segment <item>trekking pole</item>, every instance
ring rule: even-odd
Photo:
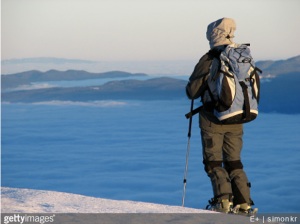
[[[187,173],[188,163],[189,151],[190,143],[191,131],[192,121],[192,117],[191,115],[189,122],[189,127],[188,138],[188,142],[187,151],[186,160],[185,175],[183,183],[184,183],[183,193],[182,206],[183,207],[184,207],[185,193],[187,178]],[[192,98],[191,105],[191,114],[193,110],[193,105],[194,101]]]

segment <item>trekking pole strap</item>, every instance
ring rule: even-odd
[[[203,107],[203,105],[199,107],[186,114],[185,115],[186,118],[188,119],[192,117],[194,115],[200,112],[200,111]]]

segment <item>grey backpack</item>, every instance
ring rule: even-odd
[[[247,45],[229,44],[220,55],[220,69],[213,81],[215,81],[218,95],[218,99],[214,111],[214,115],[225,124],[230,124],[245,123],[254,120],[258,113],[258,107],[260,92],[260,82],[258,72],[256,71],[263,72],[255,66],[254,61],[251,55],[250,50]]]
[[[194,74],[197,70],[196,68],[190,79],[190,81],[187,87],[187,94],[189,98],[196,99],[191,96],[192,91],[188,91],[193,87],[197,89],[195,85],[196,84],[200,85],[201,80],[202,82],[201,88],[198,89],[198,92],[194,91],[195,92],[193,96],[197,98],[207,89],[210,94],[215,106],[214,107],[214,115],[224,124],[232,124],[245,123],[254,120],[258,113],[258,108],[260,88],[259,76],[256,71],[263,72],[255,66],[249,49],[246,45],[230,44],[221,52],[209,52],[201,58],[197,66],[204,66],[207,73],[202,73],[202,78],[200,75]],[[215,77],[208,78],[210,71],[213,57],[220,59],[220,66]],[[217,97],[213,96],[211,87],[216,87]],[[186,114],[190,117],[201,109],[197,108],[192,114]],[[207,59],[201,63],[200,63],[202,59]]]

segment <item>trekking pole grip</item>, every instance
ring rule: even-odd
[[[191,131],[192,121],[192,117],[191,115],[189,122],[189,128],[188,137],[191,137]],[[191,104],[191,108],[190,113],[194,112],[193,111],[194,98],[193,100],[192,98]]]

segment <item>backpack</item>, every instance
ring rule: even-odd
[[[234,124],[245,123],[253,120],[257,117],[260,92],[260,83],[259,76],[257,72],[258,70],[261,74],[263,72],[255,66],[250,50],[246,45],[234,44],[234,43],[227,46],[221,53],[219,58],[220,60],[220,65],[219,70],[216,76],[210,80],[216,84],[218,99],[215,103],[214,114],[221,122],[223,124]],[[209,89],[210,95],[212,91]]]
[[[203,98],[204,91],[208,90],[210,97],[214,103],[214,114],[222,124],[234,124],[245,123],[253,120],[257,117],[258,111],[258,106],[260,94],[260,82],[258,72],[262,73],[262,71],[256,67],[247,44],[229,44],[223,51],[211,50],[201,58],[190,78],[186,90],[188,98],[195,99],[199,97]],[[218,71],[215,77],[210,77],[210,72],[213,68],[212,63],[213,58],[217,58],[220,60]],[[185,115],[187,119],[200,111],[204,107],[202,106]],[[214,97],[213,92],[218,95]],[[200,70],[203,65],[204,69]]]

